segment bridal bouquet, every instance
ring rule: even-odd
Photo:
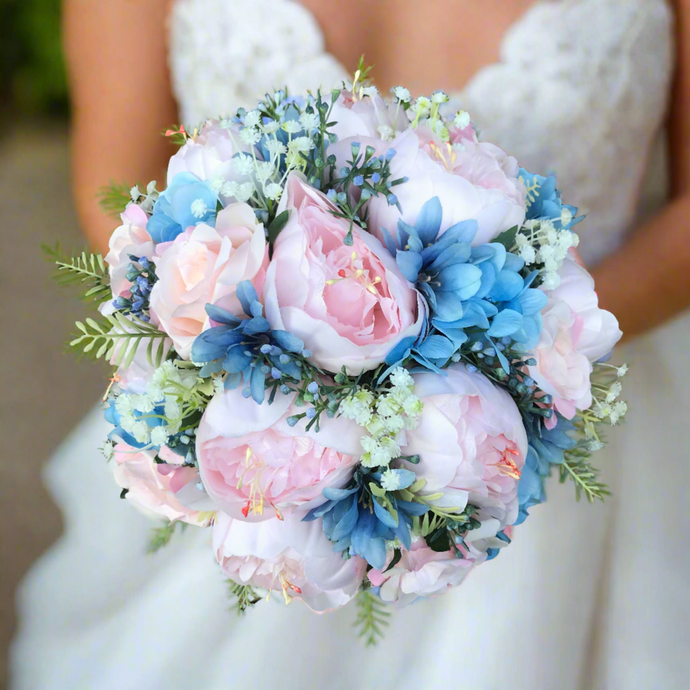
[[[352,83],[326,94],[295,96],[282,90],[232,117],[207,121],[191,133],[182,126],[166,133],[180,148],[169,162],[166,189],[129,187],[107,255],[53,256],[62,282],[82,282],[87,296],[100,302],[100,317],[79,322],[71,347],[108,360],[115,370],[104,400],[112,430],[104,448],[123,498],[167,525],[155,534],[158,545],[166,542],[178,524],[211,529],[214,554],[242,610],[277,591],[286,603],[296,598],[318,613],[337,608],[359,596],[362,631],[373,641],[385,620],[384,603],[402,606],[459,585],[472,568],[499,555],[533,506],[544,500],[544,480],[553,466],[591,501],[607,493],[588,457],[601,447],[600,425],[615,424],[625,411],[619,379],[626,371],[603,362],[621,335],[615,317],[599,308],[592,278],[575,258],[577,209],[562,203],[554,178],[529,173],[498,147],[479,140],[467,112],[448,113],[445,93],[414,99],[400,86],[386,102],[358,70]],[[114,186],[104,199],[112,208],[124,191]]]

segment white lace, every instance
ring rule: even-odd
[[[531,8],[509,31],[502,44],[501,61],[479,71],[462,93],[453,95],[453,101],[468,111],[485,139],[501,145],[531,171],[555,173],[568,201],[592,217],[578,226],[584,260],[595,261],[617,248],[635,216],[637,201],[651,148],[663,121],[672,69],[672,13],[665,0],[543,0]],[[325,48],[323,35],[311,12],[292,0],[177,0],[170,17],[170,57],[173,85],[184,122],[191,124],[250,105],[269,90],[287,84],[292,93],[338,84],[349,73]]]

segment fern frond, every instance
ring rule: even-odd
[[[565,459],[560,468],[560,481],[564,482],[569,478],[575,483],[576,499],[579,500],[583,494],[591,504],[597,499],[603,501],[605,496],[611,495],[608,486],[599,480],[600,471],[590,463],[590,454],[582,448],[577,447],[565,453]]]
[[[365,640],[367,646],[375,646],[379,640],[383,637],[384,632],[383,628],[387,627],[389,623],[390,612],[386,610],[386,605],[380,598],[368,591],[360,591],[356,599],[358,613],[354,625],[358,630],[358,636]]]
[[[114,366],[126,368],[130,366],[140,346],[148,342],[146,355],[150,365],[156,368],[160,366],[166,354],[166,334],[150,324],[133,317],[127,318],[118,311],[98,321],[88,318],[83,322],[78,321],[74,324],[80,332],[69,344],[70,348],[85,353],[95,353],[95,359],[107,358]]]
[[[236,599],[235,606],[239,615],[244,614],[252,606],[259,602],[262,597],[257,593],[255,589],[247,585],[240,585],[231,580],[227,580],[229,597]]]
[[[109,184],[100,188],[97,194],[99,200],[99,204],[104,212],[111,216],[118,217],[125,209],[128,203],[132,201],[130,191],[134,186],[125,182],[119,183],[112,181]]]
[[[64,254],[58,242],[53,248],[45,244],[41,245],[47,261],[55,265],[56,269],[52,276],[58,285],[65,286],[77,286],[86,291],[81,297],[87,301],[103,302],[111,297],[110,289],[108,268],[101,254],[83,252],[71,257]]]
[[[172,522],[161,527],[152,529],[151,532],[152,535],[147,546],[147,553],[154,553],[169,543],[178,525],[181,525],[181,531],[184,531],[188,524],[177,521],[178,522]]]

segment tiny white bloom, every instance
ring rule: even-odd
[[[587,449],[592,452],[595,452],[602,449],[605,445],[600,441],[595,440],[590,442],[587,445]]]
[[[367,423],[363,425],[372,436],[378,437],[386,431],[385,423],[383,421],[379,416],[374,416],[372,415],[370,419]]]
[[[449,97],[441,90],[440,90],[433,93],[431,98],[431,102],[435,104],[441,104],[449,101]]]
[[[254,169],[254,162],[252,157],[247,154],[242,154],[235,156],[232,160],[232,165],[234,170],[241,175],[250,175]]]
[[[222,187],[221,192],[222,195],[228,197],[235,197],[237,193],[238,188],[239,184],[235,181],[230,181],[225,183]]]
[[[388,417],[399,414],[400,410],[400,406],[392,396],[387,395],[379,398],[376,408],[379,415],[383,417]]]
[[[286,146],[282,142],[274,138],[267,141],[266,147],[270,154],[274,156],[278,156],[286,152]]]
[[[130,190],[130,194],[131,200],[136,203],[141,195],[141,194],[137,185],[134,185]]]
[[[376,129],[379,135],[383,141],[392,141],[395,136],[395,132],[391,126],[385,125],[381,125]]]
[[[145,414],[151,413],[154,408],[154,404],[152,400],[146,395],[135,395],[131,397],[133,408]]]
[[[627,363],[625,363],[617,369],[617,375],[620,379],[621,378],[626,375],[629,369],[629,367]]]
[[[384,436],[379,442],[382,449],[384,449],[392,459],[399,457],[401,454],[401,448],[394,439],[388,436]]]
[[[264,193],[267,198],[273,200],[279,199],[283,191],[281,185],[276,183],[272,183],[267,185],[264,189]]]
[[[274,134],[280,127],[280,123],[274,120],[270,120],[261,126],[261,130],[266,134]]]
[[[397,490],[400,486],[400,478],[398,474],[392,470],[388,469],[381,476],[381,487],[387,491],[393,491]]]
[[[374,96],[378,95],[378,90],[376,86],[372,85],[369,86],[365,87],[364,86],[361,90],[362,94],[371,98],[376,97]]]
[[[176,399],[172,396],[168,396],[164,408],[164,412],[166,417],[171,420],[177,420],[181,415],[181,409],[179,404]]]
[[[225,180],[222,175],[218,174],[214,174],[212,178],[209,180],[209,184],[212,190],[217,194],[221,193],[222,188],[225,183]]]
[[[138,443],[148,443],[150,438],[150,430],[148,425],[143,421],[138,421],[134,423],[131,433],[134,437]]]
[[[463,110],[459,110],[456,114],[454,120],[454,125],[459,128],[464,129],[471,124],[471,120],[470,116],[468,112]]]
[[[315,129],[319,126],[320,121],[319,116],[315,113],[302,113],[299,119],[301,125],[303,129],[309,132]]]
[[[387,450],[380,445],[376,450],[370,454],[371,462],[373,467],[382,466],[387,466],[394,457]]]
[[[120,394],[115,400],[115,408],[120,415],[127,415],[131,414],[134,409],[133,401],[131,396],[127,394]]]
[[[224,129],[228,129],[232,128],[233,125],[233,121],[229,118],[222,118],[220,121],[219,126]]]
[[[268,162],[258,162],[256,166],[256,177],[262,184],[266,182],[275,172],[275,168],[272,163]]]
[[[208,210],[208,206],[203,199],[197,199],[192,202],[190,209],[192,214],[195,218],[201,218],[205,215]]]
[[[253,146],[259,142],[261,138],[261,134],[257,128],[244,127],[240,132],[240,138],[242,142],[249,146]]]
[[[102,448],[102,453],[106,460],[110,460],[114,454],[114,450],[115,444],[111,440],[107,440],[104,444]]]
[[[566,227],[572,222],[573,218],[573,213],[566,207],[562,208],[560,221],[563,226]]]
[[[371,436],[362,436],[360,440],[361,445],[363,450],[367,453],[371,453],[376,451],[379,449],[379,445],[377,441]]]
[[[407,88],[401,86],[397,86],[392,89],[394,94],[398,101],[405,103],[409,102],[411,98],[411,94]]]
[[[255,109],[249,112],[245,115],[244,122],[245,127],[252,128],[256,128],[259,124],[261,119],[261,115],[259,111]]]
[[[520,248],[519,255],[525,262],[528,265],[535,263],[536,259],[536,250],[530,245],[524,245]],[[520,235],[517,236],[520,237]]]
[[[164,426],[159,426],[152,429],[150,434],[151,442],[152,444],[157,446],[164,445],[167,441],[169,437],[168,432]]]
[[[421,400],[416,396],[412,395],[403,402],[403,408],[405,412],[408,416],[415,416],[421,413],[423,409],[423,404]]]
[[[410,387],[414,385],[414,381],[408,370],[402,367],[396,367],[392,372],[390,376],[391,384],[395,387]]]
[[[384,419],[384,423],[386,428],[387,433],[392,434],[397,434],[405,428],[405,423],[404,418],[400,415],[395,415]]]
[[[560,276],[556,273],[552,272],[548,272],[543,274],[544,276],[542,285],[545,290],[554,290],[559,286],[561,281]]]
[[[315,145],[313,141],[310,137],[305,136],[301,136],[291,140],[288,145],[288,149],[295,152],[306,153],[313,149]]]
[[[252,196],[254,192],[255,188],[252,182],[246,182],[239,185],[234,196],[237,200],[241,202],[245,202],[249,200]]]
[[[302,128],[299,122],[292,120],[282,123],[281,128],[289,134],[295,134],[299,132]]]
[[[610,387],[608,392],[606,396],[606,402],[610,403],[617,399],[620,394],[621,394],[622,390],[622,386],[620,382],[616,381]]]

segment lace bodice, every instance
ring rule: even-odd
[[[500,145],[531,171],[556,174],[566,200],[591,216],[578,227],[584,260],[596,261],[618,247],[635,218],[645,172],[664,117],[672,68],[672,13],[665,0],[543,0],[532,7],[509,31],[502,42],[500,62],[481,69],[461,93],[452,94],[453,102],[469,111],[482,137]],[[288,85],[292,93],[336,85],[349,73],[327,50],[320,27],[307,9],[292,0],[177,0],[170,17],[170,57],[173,85],[185,123],[192,123],[248,105],[276,86]]]

